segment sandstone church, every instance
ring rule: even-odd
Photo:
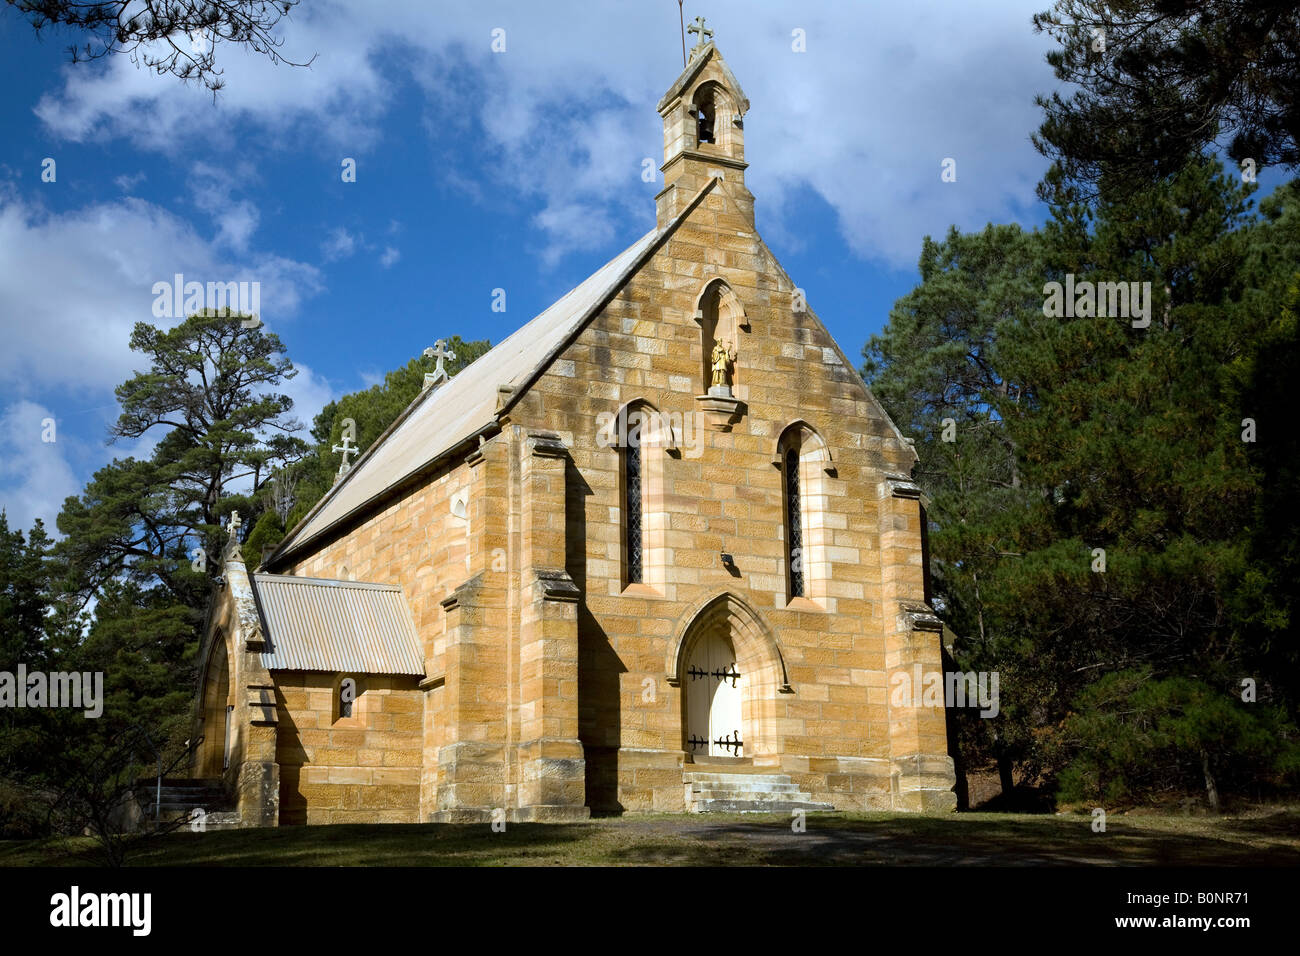
[[[916,456],[755,230],[754,199],[745,184],[744,119],[750,103],[705,30],[687,65],[660,102],[665,148],[655,227],[542,313],[450,380],[438,376],[251,573],[233,529],[204,627],[191,776],[225,792],[241,826],[362,822],[574,821],[595,812],[814,809],[935,811],[956,806],[944,708],[890,706],[891,676],[942,669],[941,624],[927,604],[923,504],[910,475]]]

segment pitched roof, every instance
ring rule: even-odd
[[[544,311],[437,389],[423,392],[353,465],[347,475],[333,487],[283,540],[265,564],[274,568],[288,553],[298,550],[345,519],[382,498],[388,490],[491,427],[496,420],[549,365],[575,334],[619,291],[652,253],[668,238],[717,183],[712,179],[673,220],[639,239]],[[499,402],[499,389],[511,389],[504,405]]]
[[[290,670],[424,676],[424,657],[402,589],[395,586],[258,573],[251,576],[255,600],[262,617],[267,649],[261,653],[261,663],[269,670]]]

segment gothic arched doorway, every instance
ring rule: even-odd
[[[701,601],[682,618],[682,624],[667,649],[665,664],[669,684],[681,690],[681,745],[690,757],[745,757],[762,762],[783,752],[778,717],[784,710],[779,698],[793,692],[787,680],[783,655],[776,635],[749,603],[729,591]]]
[[[233,710],[231,695],[230,663],[224,635],[220,630],[215,635],[207,664],[202,702],[202,727],[203,741],[199,749],[198,770],[197,776],[208,778],[221,777],[229,762],[234,733]]]
[[[693,756],[744,757],[742,702],[745,689],[744,676],[738,667],[735,652],[730,640],[720,633],[711,632],[699,635],[688,653],[687,666],[681,677],[686,701],[686,750]]]

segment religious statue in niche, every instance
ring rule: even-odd
[[[725,340],[720,339],[715,341],[711,357],[712,371],[711,385],[709,390],[711,394],[718,394],[731,395],[732,373],[736,356],[736,350]]]

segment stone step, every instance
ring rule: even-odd
[[[776,789],[736,788],[723,786],[703,788],[692,788],[688,797],[695,800],[723,798],[768,799],[781,798],[798,799],[806,795],[793,784]]]
[[[233,812],[234,805],[218,781],[201,779],[192,780],[180,779],[167,779],[159,792],[156,783],[141,781],[136,791],[138,801],[145,816],[153,818],[155,801],[158,805],[158,816],[162,819],[174,819],[178,816],[187,816],[196,808],[205,810],[210,815]]]
[[[190,791],[173,792],[163,791],[159,799],[163,802],[186,802],[203,799],[223,801],[227,798],[224,790],[194,790]],[[156,793],[150,792],[146,795],[152,802]]]
[[[218,812],[207,812],[203,820],[203,828],[200,832],[210,832],[216,830],[227,830],[239,828],[242,820],[241,815],[234,811],[222,811]],[[183,831],[193,830],[192,826],[182,828]]]
[[[173,792],[220,791],[224,789],[222,782],[196,781],[164,781],[161,787],[163,793]],[[136,790],[153,792],[158,789],[155,781],[137,783]]]
[[[693,793],[690,797],[692,801],[698,803],[713,801],[736,801],[734,800],[769,803],[785,801],[806,802],[811,801],[811,794],[798,791],[773,792],[734,790],[720,789]]]
[[[191,803],[202,800],[223,802],[227,799],[223,790],[202,790],[170,791],[165,789],[159,794],[155,791],[147,791],[142,795],[151,803],[157,798],[160,803]]]
[[[759,813],[771,813],[788,814],[797,809],[809,812],[834,811],[834,805],[800,800],[781,800],[769,801],[745,799],[693,801],[690,808],[692,812]]]
[[[173,822],[179,820],[185,821],[185,824],[193,823],[196,819],[194,811],[198,809],[204,810],[205,829],[228,829],[237,826],[241,817],[237,811],[230,809],[215,810],[208,807],[199,806],[172,809],[164,808],[158,816],[159,822]],[[145,817],[148,821],[153,819],[152,808],[145,808]],[[182,829],[190,829],[189,825],[183,825]]]
[[[797,788],[796,784],[792,783],[790,778],[786,777],[770,780],[755,780],[738,776],[725,779],[685,780],[691,787],[705,789],[715,787],[758,790],[793,788]]]
[[[731,785],[733,781],[738,785],[765,786],[791,783],[791,778],[785,774],[732,774],[713,772],[685,771],[683,779],[689,783],[722,784]]]
[[[781,773],[779,766],[771,765],[754,765],[749,758],[737,758],[737,762],[732,762],[727,758],[710,758],[706,760],[697,756],[695,759],[684,764],[683,769],[688,772],[711,772],[733,774],[777,774]]]
[[[161,820],[171,820],[179,817],[190,818],[196,810],[202,810],[208,814],[237,812],[231,807],[209,803],[205,804],[199,803],[173,806],[163,805],[157,817]],[[142,807],[142,812],[146,818],[152,819],[154,814],[152,805]]]
[[[685,770],[683,775],[689,809],[694,812],[765,813],[787,814],[795,810],[814,811],[834,810],[833,805],[813,801],[810,794],[801,790],[787,773],[729,773],[722,770]]]
[[[188,808],[179,812],[164,812],[159,819],[163,823],[179,823],[172,832],[182,833],[237,829],[241,826],[242,816],[236,811],[231,810],[217,811],[206,811],[202,818],[193,817],[192,808]]]
[[[697,782],[688,784],[692,792],[698,793],[723,790],[741,792],[768,793],[793,793],[800,792],[798,785],[790,782],[784,782],[753,786],[727,781],[705,783]]]
[[[222,778],[164,777],[161,782],[164,789],[171,787],[178,788],[204,787],[209,788],[219,788],[223,786]],[[136,787],[141,788],[155,788],[158,782],[156,777],[143,777],[137,778]]]

